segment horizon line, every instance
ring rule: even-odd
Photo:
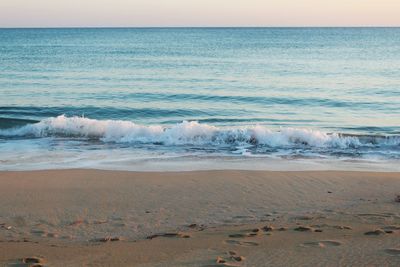
[[[371,25],[355,26],[348,25],[346,26],[31,26],[15,27],[9,26],[11,27],[5,26],[7,27],[0,26],[0,29],[170,29],[168,28],[175,29],[173,28],[180,29],[178,28],[184,29],[207,28],[214,29],[212,28],[219,29],[248,28],[289,28],[287,29],[294,28],[400,28],[400,25],[396,26],[391,25],[385,26],[375,26]]]

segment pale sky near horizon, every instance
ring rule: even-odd
[[[136,27],[179,26],[400,26],[400,0],[246,0],[149,0],[0,0],[0,27],[110,27],[129,26]]]

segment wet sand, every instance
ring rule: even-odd
[[[53,171],[0,172],[0,264],[6,266],[134,266],[400,266],[400,203],[395,200],[400,193],[400,173],[322,171],[300,172],[236,171],[215,171],[139,173],[135,172],[92,170],[51,170]]]

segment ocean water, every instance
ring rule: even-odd
[[[400,170],[400,28],[115,28],[89,29],[0,29],[0,170],[81,167],[117,168],[139,170],[148,165],[168,169],[169,164],[178,169],[189,162],[193,168],[245,166],[240,164],[248,163],[248,168],[270,168],[278,165],[282,168],[294,163],[298,167],[317,162],[347,167],[356,164]]]

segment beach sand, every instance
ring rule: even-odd
[[[394,200],[400,193],[400,173],[325,171],[299,172],[241,171],[147,172],[134,172],[91,170],[53,170],[49,171],[0,172],[0,265],[9,266],[148,266],[400,266],[400,204]]]

